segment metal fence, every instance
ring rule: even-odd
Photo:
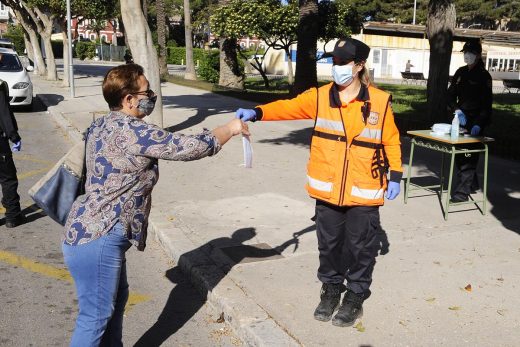
[[[124,61],[124,57],[126,49],[126,46],[103,45],[97,45],[96,47],[96,51],[98,56],[100,60],[111,61]]]

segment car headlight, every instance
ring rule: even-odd
[[[29,85],[29,83],[27,82],[20,82],[16,83],[13,87],[13,89],[26,89]]]

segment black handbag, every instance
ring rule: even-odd
[[[32,187],[29,190],[29,194],[38,206],[52,219],[64,226],[73,203],[78,196],[84,193],[86,174],[85,159],[87,138],[90,127],[85,133],[84,140],[78,143],[58,161],[56,165]]]

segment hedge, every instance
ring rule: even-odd
[[[167,63],[171,64],[182,65],[186,64],[186,54],[185,47],[177,47],[167,46]],[[203,49],[199,48],[193,48],[193,54],[194,64],[197,65],[197,61],[199,61],[199,65],[202,61],[207,51]]]

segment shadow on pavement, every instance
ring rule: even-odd
[[[223,237],[214,239],[195,249],[180,256],[179,265],[167,271],[166,276],[172,283],[177,284],[172,290],[165,306],[156,323],[144,333],[134,346],[139,347],[159,346],[182,327],[206,302],[207,291],[203,293],[202,298],[199,293],[193,292],[189,279],[184,276],[181,269],[190,269],[200,263],[200,259],[207,258],[207,251],[215,248],[234,247],[240,247],[239,258],[231,260],[229,266],[220,267],[221,271],[214,271],[211,276],[204,276],[210,290],[216,287],[232,268],[246,258],[266,258],[276,256],[281,257],[281,251],[294,244],[296,250],[299,242],[298,237],[315,229],[315,224],[295,233],[292,238],[277,247],[265,249],[242,244],[256,236],[256,228],[244,228],[236,230],[231,237]]]
[[[312,135],[313,127],[306,128],[292,131],[290,133],[283,137],[272,139],[268,139],[260,140],[257,142],[264,143],[268,143],[278,145],[291,144],[308,148],[310,144]]]
[[[34,99],[33,108],[33,112],[43,111],[47,111],[47,107],[54,106],[58,104],[64,100],[64,98],[62,95],[54,94],[37,94]]]
[[[220,97],[211,93],[200,95],[189,95],[167,96],[163,96],[163,107],[170,108],[178,107],[192,109],[196,110],[196,114],[186,119],[180,123],[166,128],[165,129],[171,132],[177,132],[192,127],[201,123],[208,117],[212,115],[231,112],[235,110],[228,107],[220,107],[218,101],[222,101]],[[213,107],[203,107],[206,105],[210,105]],[[212,104],[211,100],[217,101]]]

